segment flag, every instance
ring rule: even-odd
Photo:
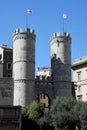
[[[68,15],[64,13],[63,16],[64,20],[65,19],[69,16]]]
[[[27,12],[28,14],[33,12],[32,11],[31,9],[27,9]]]

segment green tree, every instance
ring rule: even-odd
[[[23,107],[22,107],[21,111],[22,117],[22,121],[21,130],[25,130],[23,129],[30,130],[28,129],[35,130],[39,130],[39,126],[38,126],[37,122],[36,122],[31,119],[29,119],[30,106],[25,106]],[[33,102],[31,105],[31,108],[34,104]]]
[[[44,106],[43,105],[39,103],[37,103],[33,104],[30,108],[29,113],[29,119],[31,119],[35,121],[37,121],[37,119],[38,119],[42,116],[44,115]]]
[[[80,122],[81,109],[83,102],[81,101],[76,101],[76,103],[72,109],[71,110],[72,119],[75,123],[75,125],[77,128],[79,130],[81,129],[81,120]]]
[[[87,130],[87,102],[83,102],[81,109],[80,117],[81,125],[81,130]]]
[[[29,112],[28,114],[29,110],[29,106],[25,106],[21,108],[21,113],[23,117],[28,117]]]
[[[50,112],[52,119],[53,126],[55,127],[55,130],[75,130],[75,123],[72,117],[71,109],[73,108],[76,103],[76,100],[72,98],[61,97],[57,97],[53,102],[53,104],[52,104]]]
[[[40,130],[54,130],[54,128],[52,124],[52,121],[51,116],[49,111],[47,112],[45,112],[43,116],[40,118],[39,117],[38,123],[40,127]]]

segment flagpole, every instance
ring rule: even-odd
[[[67,14],[63,13],[63,34],[64,32],[64,20],[69,16]]]
[[[28,15],[33,12],[32,11],[31,9],[27,9],[26,20],[26,28],[28,28]]]
[[[64,18],[63,20],[63,34],[64,32]]]
[[[28,14],[26,14],[26,28],[28,28]]]

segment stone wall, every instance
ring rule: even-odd
[[[13,79],[11,78],[1,78],[0,81],[0,105],[13,105]]]

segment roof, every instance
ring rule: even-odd
[[[87,63],[87,58],[81,58],[77,60],[72,64],[71,68],[72,66],[73,70],[75,66],[76,67]]]
[[[11,49],[12,51],[12,48],[7,46],[8,45],[3,45],[5,44],[1,45],[0,44],[0,48],[7,49]]]

